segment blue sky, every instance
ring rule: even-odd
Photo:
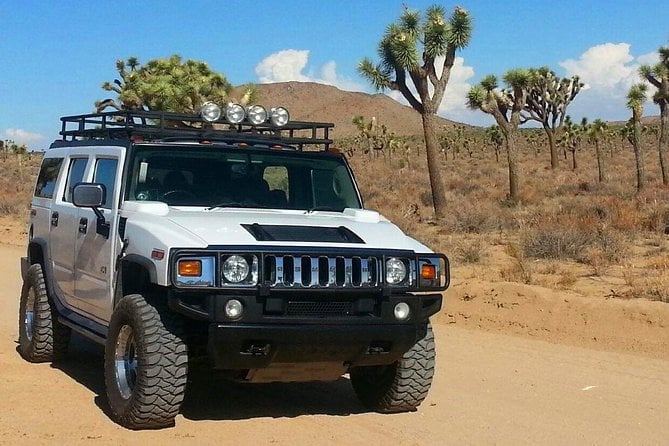
[[[402,12],[402,1],[197,1],[87,2],[69,1],[0,1],[0,139],[13,139],[40,150],[58,136],[60,115],[92,112],[94,100],[110,96],[99,85],[115,76],[114,60],[136,55],[141,61],[178,54],[185,58],[205,61],[214,69],[225,74],[233,84],[291,80],[314,81],[332,84],[347,90],[374,92],[356,72],[356,65],[363,56],[376,56],[376,46],[386,26]],[[624,97],[630,85],[639,80],[636,74],[639,63],[654,63],[658,46],[669,45],[669,10],[657,1],[470,1],[458,3],[470,11],[475,22],[471,44],[460,52],[440,113],[447,118],[480,125],[490,125],[490,117],[465,109],[464,95],[470,86],[489,73],[500,76],[510,68],[548,65],[563,77],[578,74],[589,87],[579,94],[569,110],[574,118],[628,119]],[[435,1],[405,1],[412,8],[423,9]],[[649,103],[646,114],[658,114],[654,106]],[[450,12],[457,3],[441,2]]]

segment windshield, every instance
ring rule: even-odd
[[[343,159],[316,153],[278,151],[274,152],[256,149],[245,149],[216,146],[174,146],[136,145],[130,161],[128,181],[125,196],[125,200],[152,201],[161,201],[174,206],[235,207],[252,207],[257,208],[340,211],[346,208],[361,208],[361,204],[349,170]]]

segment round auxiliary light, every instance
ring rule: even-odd
[[[221,114],[221,108],[213,102],[209,101],[203,104],[200,110],[200,114],[203,119],[208,122],[212,122],[216,121],[220,118]]]
[[[257,105],[252,105],[247,109],[248,121],[253,125],[259,125],[265,123],[267,120],[267,112],[263,106]]]
[[[270,120],[272,125],[280,127],[286,125],[289,121],[289,114],[288,110],[283,107],[277,107],[271,109],[270,114]]]
[[[226,106],[225,115],[227,121],[233,124],[239,124],[244,120],[245,116],[245,111],[243,106],[235,103],[231,103]]]
[[[386,260],[386,281],[388,284],[395,285],[400,283],[405,280],[407,275],[407,271],[405,263],[401,260],[397,258],[393,257]]]
[[[239,319],[243,312],[243,304],[239,300],[235,299],[231,299],[226,302],[224,309],[226,316],[230,319]]]
[[[244,257],[237,255],[232,255],[225,260],[222,266],[223,277],[230,283],[239,283],[245,280],[249,273],[249,267],[248,263]]]
[[[396,304],[394,308],[394,314],[395,318],[399,321],[404,321],[408,319],[410,315],[410,308],[408,304],[404,302],[399,302],[401,303]]]

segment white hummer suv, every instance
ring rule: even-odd
[[[189,362],[203,358],[229,378],[249,382],[336,380],[348,373],[355,392],[367,407],[382,412],[413,411],[427,396],[434,370],[434,341],[428,318],[439,310],[449,279],[448,259],[407,236],[377,212],[365,209],[346,159],[330,145],[329,132],[333,124],[289,121],[287,110],[229,105],[222,109],[208,102],[199,115],[127,111],[62,117],[61,140],[54,142],[44,156],[32,201],[27,257],[22,259],[23,287],[20,300],[19,341],[22,357],[33,362],[56,360],[66,352],[72,330],[105,346],[104,377],[110,409],[115,421],[131,429],[171,426],[184,398]]]

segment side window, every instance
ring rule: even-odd
[[[48,158],[43,161],[38,177],[34,194],[37,197],[51,199],[53,197],[55,186],[63,160],[63,158]]]
[[[270,205],[281,208],[285,208],[290,201],[289,179],[287,167],[283,166],[267,166],[263,172],[263,178],[268,184],[270,192]]]
[[[115,183],[117,167],[118,163],[116,159],[97,159],[96,162],[94,176],[94,182],[103,184],[106,189],[106,199],[102,206],[104,209],[112,209],[113,200],[115,189]]]
[[[63,200],[67,202],[72,202],[72,194],[74,186],[75,185],[83,180],[85,170],[88,159],[86,158],[72,158],[70,162],[65,192]]]

